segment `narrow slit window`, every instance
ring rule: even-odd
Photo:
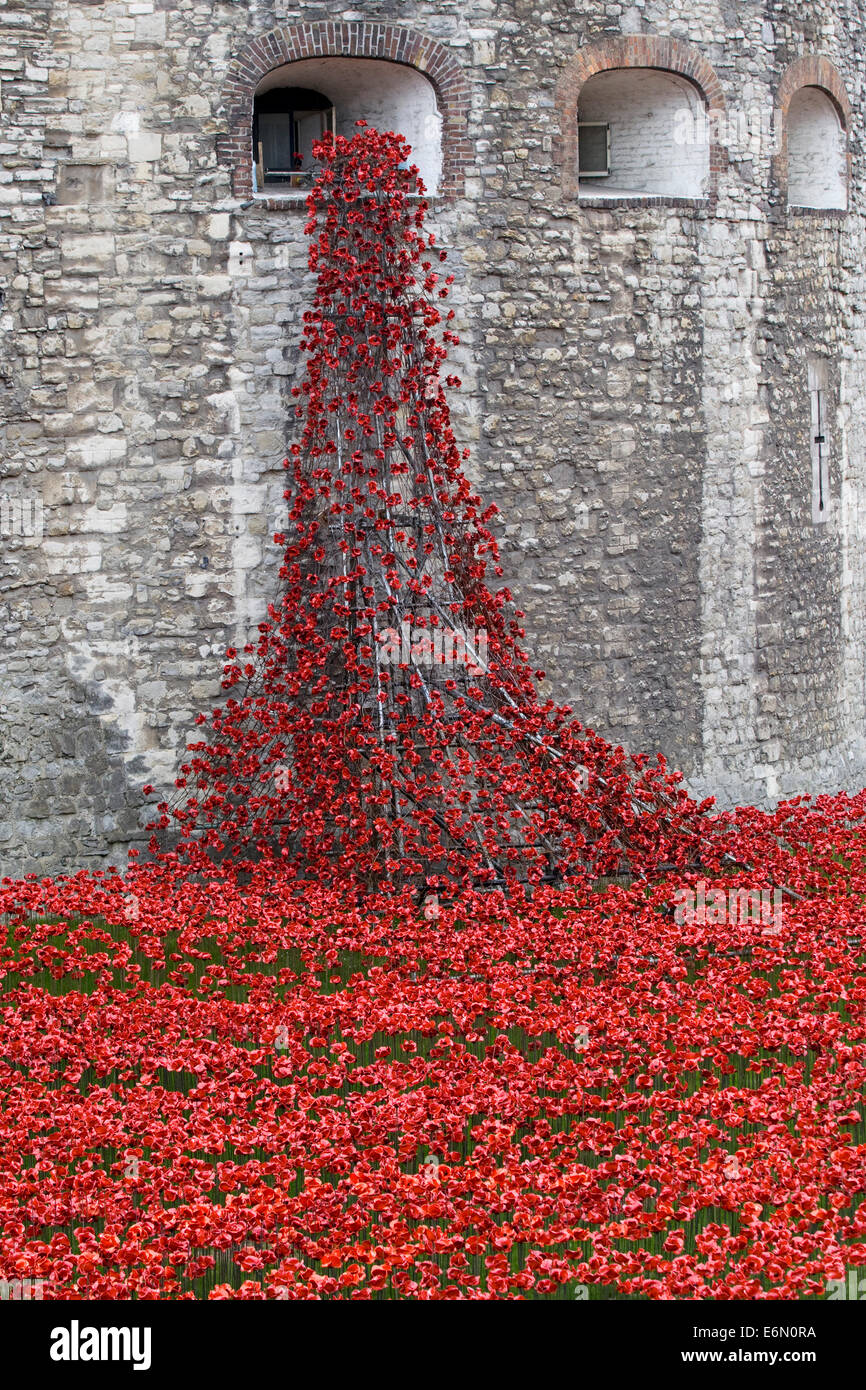
[[[830,441],[828,427],[828,387],[826,362],[816,361],[808,366],[808,379],[810,398],[810,437],[812,472],[812,521],[817,524],[825,522],[828,518],[829,504],[829,467]]]

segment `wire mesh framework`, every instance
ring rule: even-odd
[[[683,863],[698,840],[701,816],[660,759],[628,758],[538,694],[537,679],[520,645],[524,634],[508,588],[487,586],[503,578],[491,518],[463,474],[445,392],[460,380],[441,376],[454,336],[441,264],[446,259],[424,227],[423,190],[402,137],[361,128],[352,140],[327,136],[316,149],[322,168],[309,199],[310,265],[317,279],[313,304],[304,317],[305,380],[295,391],[301,436],[287,457],[289,528],[274,539],[282,548],[281,593],[255,643],[227,653],[225,706],[199,719],[207,733],[191,747],[173,798],[161,804],[153,847],[164,852],[170,827],[181,833],[175,853],[187,859],[228,855],[242,862],[273,857],[288,875],[304,879],[337,868],[368,885],[417,883],[423,892],[459,882],[479,884],[538,879],[562,872],[645,871],[669,858]]]

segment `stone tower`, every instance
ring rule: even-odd
[[[866,780],[864,493],[866,0],[380,0],[348,8],[302,0],[12,0],[0,6],[0,671],[0,870],[6,873],[121,862],[144,822],[142,782],[169,787],[196,713],[218,701],[222,650],[253,632],[276,585],[283,452],[294,425],[291,399],[306,292],[305,196],[311,140],[322,130],[350,131],[359,117],[408,136],[431,193],[430,224],[448,250],[460,336],[452,410],[483,496],[499,505],[506,577],[527,615],[527,641],[555,696],[616,743],[666,752],[695,792],[764,803],[790,793],[858,787]]]

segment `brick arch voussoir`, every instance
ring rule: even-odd
[[[822,55],[805,55],[792,63],[785,71],[778,87],[775,105],[786,122],[792,100],[798,91],[805,87],[819,87],[829,95],[841,116],[844,128],[850,131],[853,112],[843,78],[833,63]]]
[[[250,40],[233,59],[224,82],[221,105],[225,132],[218,140],[218,159],[232,168],[234,195],[242,197],[252,196],[252,176],[249,145],[254,92],[264,76],[278,66],[315,57],[355,57],[381,59],[413,67],[424,75],[433,86],[443,121],[443,160],[442,193],[453,198],[463,193],[466,168],[469,164],[468,125],[470,90],[466,75],[453,53],[444,44],[419,31],[388,23],[320,21],[277,27]]]
[[[638,35],[607,39],[583,49],[571,59],[560,80],[560,89],[564,95],[578,95],[580,89],[589,78],[600,72],[620,68],[657,68],[684,76],[699,88],[710,110],[724,110],[726,103],[722,85],[714,69],[699,50],[687,42],[656,36]]]

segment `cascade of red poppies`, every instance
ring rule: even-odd
[[[569,710],[542,698],[520,641],[524,635],[508,589],[487,587],[503,575],[490,523],[496,508],[485,508],[464,475],[442,381],[454,312],[439,310],[453,278],[438,269],[445,256],[424,228],[423,188],[402,137],[361,127],[351,140],[329,137],[317,147],[322,167],[309,199],[310,267],[317,279],[312,307],[304,316],[305,379],[295,392],[302,431],[287,460],[288,529],[274,540],[283,548],[280,595],[254,643],[227,653],[224,706],[197,720],[207,731],[189,750],[174,801],[161,803],[158,831],[180,830],[176,854],[186,861],[229,856],[246,863],[276,858],[291,875],[305,880],[334,867],[364,883],[479,884],[541,879],[562,873],[651,872],[666,860],[682,865],[693,859],[705,822],[660,758],[629,757],[574,721]]]

